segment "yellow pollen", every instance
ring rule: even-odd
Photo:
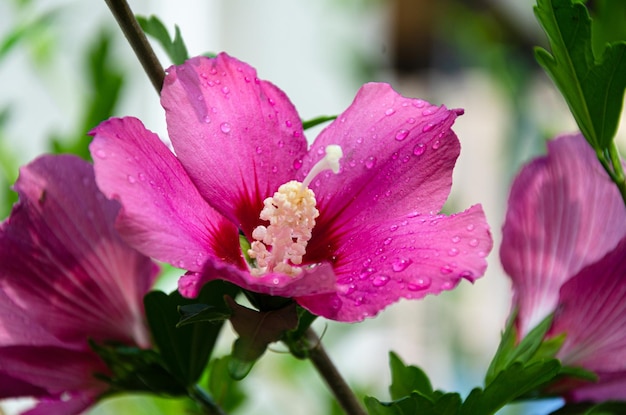
[[[330,169],[336,174],[339,169],[339,160],[342,156],[342,149],[336,145],[326,147],[326,156],[313,167],[303,182],[291,181],[281,185],[276,193],[271,197],[264,200],[264,207],[260,214],[260,219],[270,222],[268,226],[259,226],[255,228],[252,234],[253,241],[248,252],[249,257],[255,260],[257,266],[251,269],[252,275],[261,276],[268,272],[277,272],[296,277],[302,270],[299,266],[306,251],[306,247],[312,235],[312,230],[315,225],[315,219],[319,216],[314,192],[307,187],[313,178],[322,171]]]

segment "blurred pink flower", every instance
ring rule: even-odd
[[[63,415],[79,413],[92,404],[108,386],[94,377],[94,373],[108,374],[106,366],[87,344],[90,339],[99,342],[116,342],[143,347],[149,346],[149,334],[144,323],[142,298],[152,285],[157,269],[149,259],[126,245],[114,229],[114,221],[119,209],[119,202],[106,200],[96,187],[92,165],[74,156],[43,156],[21,169],[15,188],[20,198],[9,217],[0,226],[0,398],[30,396],[37,398],[40,403],[27,414]]]
[[[549,142],[547,155],[536,159],[522,169],[511,187],[500,253],[504,268],[513,281],[514,306],[518,308],[517,327],[520,338],[551,313],[556,313],[547,337],[566,334],[566,339],[557,356],[565,365],[579,367],[598,373],[600,382],[593,384],[580,381],[569,381],[558,384],[558,391],[572,401],[590,400],[626,399],[626,209],[617,189],[597,160],[593,151],[580,134],[558,138]]]
[[[123,206],[117,229],[141,252],[189,271],[178,283],[182,295],[194,297],[204,282],[220,277],[254,292],[293,298],[314,314],[341,321],[358,321],[375,314],[400,298],[419,298],[454,288],[462,278],[473,281],[484,273],[492,239],[480,205],[450,217],[438,214],[450,192],[452,171],[459,152],[459,141],[450,126],[462,111],[433,106],[421,100],[401,97],[386,84],[367,84],[360,89],[352,105],[320,134],[308,151],[300,117],[286,95],[271,83],[258,79],[255,69],[223,53],[214,58],[197,57],[167,71],[162,94],[169,134],[176,155],[135,118],[111,119],[93,130],[92,152],[98,184],[108,197],[119,199]],[[243,257],[239,238],[240,231],[251,244],[249,262]]]

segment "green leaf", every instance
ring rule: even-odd
[[[390,392],[391,398],[395,400],[407,396],[416,391],[427,397],[432,396],[433,392],[432,386],[428,377],[422,370],[414,366],[406,366],[395,353],[390,352],[389,358],[392,378],[392,382],[390,386]]]
[[[618,126],[626,83],[626,41],[613,42],[605,46],[601,56],[594,55],[591,39],[591,20],[585,6],[580,3],[572,3],[572,0],[538,0],[535,9],[535,14],[548,37],[552,53],[539,47],[535,51],[536,59],[553,80],[563,95],[582,133],[596,151],[604,151],[610,147]]]
[[[153,338],[166,366],[179,382],[187,387],[193,385],[197,381],[204,369],[210,356],[222,326],[222,322],[201,322],[182,326],[177,328],[180,316],[178,312],[179,307],[199,302],[219,308],[224,308],[224,295],[233,296],[240,290],[233,285],[222,281],[213,281],[206,283],[197,299],[185,299],[176,291],[167,296],[164,292],[155,291],[147,294],[144,299],[147,318]]]
[[[334,116],[320,116],[311,120],[303,121],[303,130],[306,130],[315,126],[323,123],[329,121],[335,120],[337,117],[336,115]]]
[[[412,415],[416,414],[423,415],[458,415],[461,402],[460,394],[454,393],[438,394],[437,399],[428,398],[418,393],[412,393],[411,395],[391,402],[381,402],[372,397],[365,397],[365,403],[370,415]]]
[[[240,386],[241,384],[233,379],[229,373],[229,367],[230,356],[226,356],[212,360],[209,367],[208,389],[216,404],[228,412],[234,411],[240,404],[244,402],[246,396]]]
[[[178,327],[199,322],[218,322],[227,320],[230,316],[230,310],[226,308],[222,308],[205,304],[192,304],[180,306],[178,310],[181,318],[176,327]]]
[[[559,372],[561,367],[560,362],[556,359],[536,362],[530,364],[526,364],[519,362],[515,362],[499,373],[493,381],[487,385],[484,390],[479,388],[474,389],[466,399],[462,406],[460,414],[465,415],[470,415],[477,414],[486,415],[493,414],[500,409],[517,398],[537,388],[553,379]]]
[[[179,27],[175,24],[175,35],[173,41],[171,38],[164,24],[155,16],[151,16],[147,18],[140,16],[136,16],[136,18],[143,31],[150,36],[157,40],[171,60],[174,65],[179,65],[185,62],[189,58],[187,49],[182,39]]]
[[[560,337],[555,340],[550,341],[544,345],[544,338],[553,320],[552,313],[535,327],[516,345],[517,331],[514,323],[518,312],[514,311],[509,318],[498,349],[487,371],[484,384],[489,385],[498,374],[515,362],[527,363],[534,359],[550,358],[554,355],[546,355],[550,351],[557,352],[564,339]]]

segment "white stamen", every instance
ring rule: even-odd
[[[269,221],[269,226],[257,226],[252,233],[253,241],[248,252],[249,257],[256,260],[256,268],[251,269],[251,274],[259,276],[269,272],[278,272],[295,277],[301,272],[301,268],[296,266],[301,264],[308,242],[311,238],[315,220],[319,215],[316,205],[315,195],[312,190],[307,187],[315,176],[321,172],[330,169],[336,174],[339,170],[339,161],[342,156],[342,148],[337,145],[328,145],[326,149],[326,156],[317,163],[313,167],[302,183],[295,181],[291,181],[281,185],[273,197],[265,199],[263,208],[260,214],[260,219]],[[272,246],[270,251],[267,246]]]
[[[303,187],[308,187],[308,186],[316,175],[317,176],[321,172],[327,170],[332,170],[336,175],[338,172],[340,167],[339,162],[343,155],[342,148],[338,145],[328,145],[325,150],[326,154],[319,162],[314,165],[305,178],[302,183]]]

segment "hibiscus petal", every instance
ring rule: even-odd
[[[402,298],[418,298],[452,289],[463,279],[473,281],[484,274],[487,264],[485,258],[492,248],[492,240],[482,208],[477,205],[464,212],[451,216],[409,215],[398,221],[394,220],[358,225],[337,237],[334,268],[338,278],[336,295],[323,295],[297,299],[300,304],[315,314],[336,320],[352,322],[376,315],[380,310]]]
[[[571,391],[566,395],[566,399],[571,402],[602,402],[618,400],[622,401],[626,400],[626,371],[617,372],[612,371],[608,372],[601,372],[597,373],[598,377],[598,382],[594,383],[587,383],[582,385]]]
[[[586,265],[598,260],[614,247],[626,233],[626,220],[623,202],[616,188],[598,162],[593,151],[581,135],[559,137],[549,142],[547,156],[539,158],[524,167],[512,185],[504,227],[500,255],[504,268],[513,281],[515,298],[514,302],[519,308],[518,327],[521,337],[556,308],[561,285]]]
[[[430,105],[422,100],[405,98],[398,94],[388,84],[372,83],[365,85],[360,89],[351,106],[321,133],[305,158],[298,177],[301,181],[314,164],[324,156],[324,149],[331,144],[339,144],[343,150],[340,173],[335,175],[327,172],[315,178],[309,187],[315,192],[320,214],[316,228],[318,233],[325,233],[332,229],[340,228],[355,220],[371,221],[404,215],[413,212],[425,214],[438,213],[446,200],[452,184],[452,171],[460,150],[458,139],[450,128],[460,112]]]
[[[624,238],[615,249],[598,261],[586,267],[564,284],[560,291],[559,306],[551,330],[553,334],[566,333],[567,337],[557,356],[566,364],[583,367],[593,371],[626,371],[626,277],[626,238]],[[626,389],[622,397],[626,399]]]
[[[165,109],[169,134],[178,157],[200,192],[212,206],[235,223],[249,235],[258,224],[263,200],[273,194],[279,186],[294,177],[298,162],[304,155],[307,145],[302,133],[302,126],[297,112],[285,94],[269,82],[258,80],[255,69],[223,53],[213,59],[199,57],[188,60],[185,64],[168,69],[160,100]]]
[[[117,229],[131,245],[147,255],[181,268],[193,271],[200,271],[207,256],[230,258],[232,262],[243,264],[239,247],[238,231],[234,225],[210,207],[200,195],[176,157],[159,139],[155,134],[147,130],[140,121],[134,118],[109,119],[90,132],[95,136],[90,148],[93,156],[98,185],[108,197],[121,200],[123,208],[118,218]]]
[[[0,287],[25,314],[63,341],[76,342],[83,348],[87,347],[85,333],[89,333],[91,338],[148,344],[148,336],[143,323],[142,297],[153,283],[156,272],[154,264],[146,257],[127,246],[119,237],[113,226],[119,207],[117,202],[106,200],[96,186],[91,165],[74,156],[44,156],[21,169],[19,178],[15,186],[20,198],[9,219],[0,226]]]
[[[189,273],[181,278],[178,285],[179,291],[183,296],[193,298],[198,295],[203,284],[212,280],[221,279],[231,282],[250,291],[274,296],[289,297],[295,297],[333,292],[336,290],[336,277],[330,264],[323,264],[310,268],[303,268],[301,273],[295,277],[277,273],[269,273],[262,276],[253,276],[248,272],[221,261],[214,261],[208,260],[202,273]]]

